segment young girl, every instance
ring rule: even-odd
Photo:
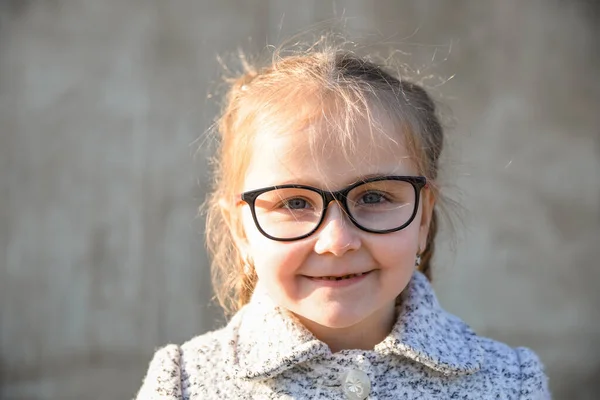
[[[541,363],[533,352],[524,348],[515,349],[475,334],[466,324],[440,307],[430,284],[439,203],[443,195],[436,184],[443,134],[432,100],[421,87],[393,75],[369,61],[334,48],[275,58],[269,66],[248,72],[231,86],[219,125],[220,147],[217,158],[216,185],[210,199],[207,231],[215,289],[221,304],[235,314],[225,328],[196,337],[181,346],[169,345],[156,352],[137,399],[546,399],[550,397]]]

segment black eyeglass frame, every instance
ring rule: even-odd
[[[358,228],[369,233],[384,234],[398,231],[403,229],[412,223],[418,211],[420,200],[420,193],[422,188],[427,186],[426,178],[422,176],[380,176],[359,181],[339,191],[332,192],[305,185],[293,184],[279,185],[248,191],[240,194],[240,200],[248,204],[250,207],[254,222],[258,230],[266,237],[272,240],[286,242],[300,240],[310,236],[318,230],[325,218],[329,204],[334,200],[341,204],[344,211],[354,225]],[[320,194],[323,200],[324,204],[321,218],[313,230],[301,236],[290,238],[279,238],[270,235],[261,227],[256,214],[255,205],[256,199],[263,193],[273,190],[288,188],[306,189]],[[408,221],[399,227],[385,230],[374,230],[366,228],[359,224],[350,212],[347,201],[347,197],[350,191],[361,185],[372,182],[382,181],[384,180],[391,180],[402,181],[410,183],[415,191],[415,206],[412,214]]]

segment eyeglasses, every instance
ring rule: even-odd
[[[346,214],[354,225],[363,231],[380,234],[398,231],[408,226],[416,217],[421,189],[426,186],[426,178],[421,176],[382,176],[363,180],[336,192],[326,191],[310,186],[291,184],[275,186],[245,192],[240,195],[241,200],[249,205],[256,227],[267,238],[278,241],[292,241],[306,238],[318,230],[325,217],[327,208],[332,201],[339,202]]]

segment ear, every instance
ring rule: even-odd
[[[243,259],[248,257],[249,246],[247,239],[243,230],[242,219],[242,205],[238,210],[236,205],[221,199],[219,203],[220,208],[223,219],[227,225],[229,230],[231,233],[234,244]]]
[[[422,205],[422,209],[420,225],[419,234],[419,250],[420,252],[424,251],[427,245],[427,239],[432,218],[435,202],[435,196],[431,189],[427,187],[425,187],[422,192],[421,201]]]

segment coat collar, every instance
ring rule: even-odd
[[[408,358],[447,375],[458,375],[476,372],[482,363],[483,353],[475,333],[463,322],[441,308],[427,278],[419,272],[415,272],[405,292],[396,322],[390,334],[372,350],[385,355],[394,355]],[[297,319],[276,305],[263,291],[257,290],[253,296],[251,302],[236,314],[225,330],[227,339],[224,347],[225,359],[233,375],[244,378],[260,380],[273,377],[297,364],[319,356],[332,356],[328,346],[314,337]]]

